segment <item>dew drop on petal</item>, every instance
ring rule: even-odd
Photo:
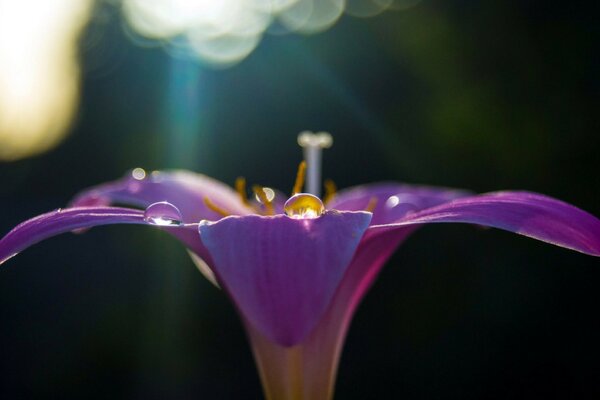
[[[212,224],[214,222],[212,221],[211,221],[203,219],[204,220],[200,220],[198,224],[199,228],[201,226],[207,226]]]
[[[298,193],[288,199],[284,206],[284,210],[287,216],[296,219],[308,219],[319,218],[325,210],[323,203],[318,197],[307,193]]]
[[[139,180],[141,180],[145,179],[146,175],[146,171],[143,169],[138,167],[132,170],[131,175],[134,179]]]
[[[397,196],[390,196],[385,203],[386,207],[391,208],[396,207],[400,202],[400,198]]]
[[[275,192],[272,188],[266,187],[262,187],[262,189],[265,195],[268,202],[272,202],[275,197]],[[262,204],[262,201],[258,194],[255,194],[256,201]]]
[[[181,225],[182,221],[182,215],[178,208],[172,204],[167,202],[156,202],[147,207],[144,213],[144,220],[151,224],[162,226],[174,226]]]
[[[164,175],[161,171],[155,170],[150,173],[150,175],[152,182],[158,183],[163,181],[164,177]]]

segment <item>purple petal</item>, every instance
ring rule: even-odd
[[[183,221],[187,223],[194,223],[203,219],[216,220],[222,218],[221,215],[207,208],[203,198],[208,197],[211,202],[233,215],[246,215],[254,212],[251,208],[244,206],[237,193],[227,185],[206,176],[185,171],[174,171],[170,172],[154,172],[139,180],[133,174],[129,174],[122,179],[93,187],[77,195],[72,202],[72,207],[106,205],[119,203],[142,207],[146,207],[152,203],[167,201],[177,207],[182,214]]]
[[[199,239],[197,231],[197,225],[179,226],[157,226],[145,221],[143,211],[134,209],[111,207],[82,207],[74,208],[60,209],[37,216],[20,224],[13,229],[0,240],[0,264],[17,254],[28,247],[50,237],[80,229],[109,224],[140,224],[149,225],[167,231],[184,243],[190,250],[202,258],[209,264],[211,263],[210,257]]]
[[[358,211],[367,209],[372,201],[376,199],[375,207],[371,224],[375,225],[388,223],[397,220],[408,213],[435,206],[462,197],[472,195],[468,192],[449,188],[391,183],[378,183],[353,187],[339,192],[327,205],[327,209],[347,210]]]
[[[143,211],[138,210],[108,207],[98,207],[94,208],[81,208],[59,209],[36,217],[19,224],[0,240],[0,264],[12,257],[24,249],[47,238],[63,233],[78,229],[117,223],[130,224],[145,224]]]
[[[271,217],[251,216],[225,218],[213,224],[200,224],[200,237],[214,261],[213,269],[221,285],[230,295],[244,318],[270,339],[284,346],[291,346],[301,341],[315,326],[327,308],[350,262],[358,244],[369,223],[371,214],[362,212],[329,212],[316,219],[293,219],[283,215]]]
[[[464,198],[408,215],[390,224],[375,226],[371,226],[375,232],[387,230],[416,224],[458,222],[470,223],[502,229],[591,255],[600,256],[600,220],[592,215],[567,203],[540,194],[525,192],[497,192]]]
[[[290,386],[289,376],[297,377],[295,384],[301,388],[305,399],[328,399],[333,397],[333,386],[343,342],[353,314],[359,301],[373,282],[385,262],[398,245],[416,227],[412,226],[382,233],[378,235],[368,235],[372,230],[367,230],[327,310],[311,333],[296,346],[291,348],[278,345],[257,331],[248,321],[244,321],[268,398],[284,398],[294,391]],[[290,363],[291,358],[299,361],[296,363]]]

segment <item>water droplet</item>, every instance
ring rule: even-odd
[[[178,208],[172,204],[167,202],[156,202],[147,207],[144,213],[144,220],[152,224],[162,226],[176,226],[182,224],[182,215]]]
[[[163,181],[164,177],[164,175],[161,171],[155,170],[156,171],[152,171],[150,175],[151,177],[152,182],[158,183]]]
[[[390,196],[385,203],[386,207],[391,208],[396,207],[400,202],[400,198],[397,196]]]
[[[296,219],[308,219],[319,218],[325,210],[323,203],[317,196],[305,193],[298,193],[287,200],[284,206],[284,210],[287,216]]]
[[[132,170],[131,175],[134,179],[139,180],[141,180],[145,179],[146,175],[146,171],[143,169],[138,167]]]
[[[262,189],[268,201],[269,202],[273,201],[273,200],[275,197],[275,191],[272,189],[268,187],[262,187]],[[262,204],[262,202],[258,194],[255,194],[255,197],[258,202]]]

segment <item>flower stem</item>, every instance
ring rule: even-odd
[[[336,374],[338,353],[332,346],[327,346],[329,351],[317,351],[310,342],[291,347],[281,346],[267,339],[247,324],[247,329],[249,333],[252,348],[259,372],[266,399],[271,400],[331,400],[333,396],[333,388]]]

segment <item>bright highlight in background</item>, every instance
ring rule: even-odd
[[[66,133],[72,120],[78,96],[79,69],[76,58],[78,35],[88,17],[92,0],[54,0],[50,1],[28,0],[0,0],[0,160],[14,160],[42,152],[56,145]]]
[[[262,37],[274,23],[278,26],[270,31],[278,33],[293,33],[310,34],[323,31],[331,27],[345,13],[355,16],[364,17],[374,16],[388,9],[406,8],[415,4],[420,0],[218,0],[123,0],[123,10],[126,18],[133,31],[137,34],[147,38],[161,40],[172,46],[183,47],[206,63],[218,66],[232,65],[247,57],[258,45]]]

